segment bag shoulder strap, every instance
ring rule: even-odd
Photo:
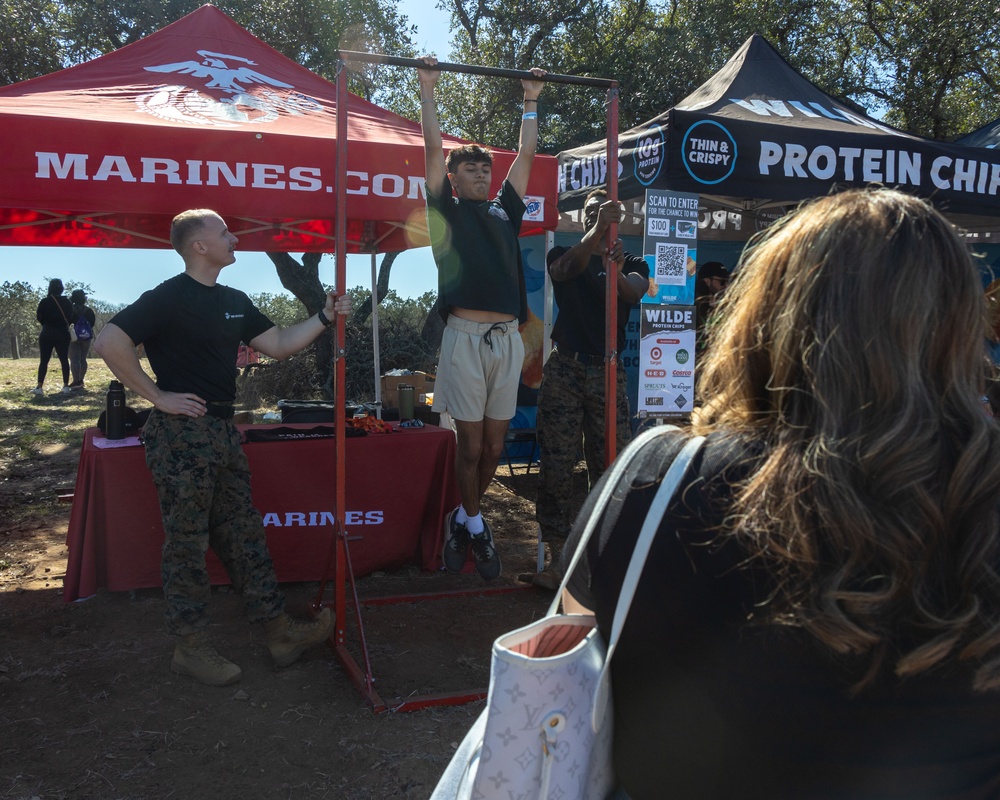
[[[697,436],[688,441],[668,469],[647,512],[624,579],[617,603],[608,646],[607,660],[609,663],[616,647],[643,570],[645,562],[667,507],[675,494],[691,461],[704,442],[704,436]]]
[[[704,442],[704,436],[697,436],[688,441],[670,465],[647,512],[630,560],[617,602],[604,662],[600,673],[591,722],[593,730],[597,731],[602,724],[610,692],[610,665],[620,637],[648,555],[667,507],[674,496],[692,460]]]
[[[53,300],[67,325],[71,324],[68,319],[66,315],[59,302],[57,297],[53,295],[49,295]]]
[[[557,613],[564,591],[572,574],[586,551],[587,545],[604,513],[611,498],[618,486],[628,467],[640,452],[650,443],[679,430],[675,425],[653,427],[643,432],[627,447],[621,452],[605,473],[599,485],[599,492],[591,513],[585,522],[585,526],[554,598],[545,616],[552,616]]]

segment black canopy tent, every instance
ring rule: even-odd
[[[992,149],[1000,147],[1000,118],[957,140],[956,144],[973,147]]]
[[[762,36],[752,35],[720,70],[676,106],[619,136],[619,195],[638,216],[646,188],[700,193],[706,206],[753,214],[828,193],[833,186],[881,183],[928,198],[965,228],[994,228],[1000,213],[1000,152],[963,143],[943,143],[899,131],[831,97],[794,70]],[[559,207],[564,219],[561,229],[572,228],[588,191],[603,183],[607,172],[603,141],[559,153]],[[741,226],[751,234],[758,226],[752,223]]]

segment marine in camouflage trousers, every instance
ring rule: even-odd
[[[236,591],[241,595],[250,623],[264,622],[284,612],[284,595],[280,590],[266,542],[262,516],[252,505],[249,464],[240,444],[240,435],[234,423],[207,416],[197,418],[166,414],[154,409],[144,427],[146,459],[158,492],[165,536],[161,566],[162,580],[166,602],[166,626],[169,634],[180,636],[196,632],[208,624],[207,606],[212,592],[204,555],[210,545],[224,566]]]
[[[536,503],[536,519],[541,529],[543,540],[552,543],[554,558],[571,529],[573,518],[578,509],[573,507],[573,471],[582,445],[588,473],[588,489],[593,487],[604,471],[605,446],[604,366],[587,366],[554,350],[545,365],[538,398],[536,429],[540,450],[540,477]],[[619,366],[617,374],[616,452],[620,452],[631,438],[630,415],[624,370]]]

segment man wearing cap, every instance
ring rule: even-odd
[[[696,348],[699,353],[705,350],[707,329],[706,324],[726,289],[728,285],[730,276],[728,271],[722,263],[717,261],[709,261],[699,266],[695,294],[696,320]]]
[[[582,443],[591,488],[605,470],[605,305],[607,269],[616,272],[618,305],[617,352],[622,353],[630,308],[639,301],[648,287],[649,267],[643,258],[623,252],[621,240],[614,240],[609,251],[604,242],[609,225],[621,221],[621,204],[608,200],[606,191],[599,189],[589,193],[584,205],[584,237],[572,248],[554,247],[547,255],[548,269],[559,311],[552,333],[554,347],[544,368],[539,392],[536,427],[540,449],[540,479],[536,505],[536,519],[550,552],[548,569],[520,578],[543,588],[557,589],[560,578],[559,557],[572,523],[573,472]],[[631,438],[630,414],[624,371],[619,362],[617,374],[616,448],[619,452]]]

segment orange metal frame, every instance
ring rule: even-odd
[[[348,676],[375,713],[387,711],[412,711],[434,706],[460,705],[487,697],[487,688],[413,696],[391,707],[377,691],[365,637],[361,606],[368,605],[410,602],[462,596],[506,593],[532,588],[519,586],[428,594],[359,599],[352,567],[344,518],[345,502],[345,405],[337,401],[335,408],[336,443],[334,468],[336,525],[322,581],[313,607],[317,613],[325,604],[326,587],[332,565],[334,569],[333,601],[336,623],[331,646]],[[346,285],[346,195],[348,98],[346,64],[347,60],[416,68],[425,66],[421,60],[341,50],[337,78],[336,224],[336,286],[338,290]],[[618,287],[609,270],[607,287],[606,390],[606,451],[611,461],[614,457],[617,342],[615,331]],[[607,116],[608,135],[607,146],[609,199],[617,199],[617,170],[610,166],[617,162],[618,86],[615,80],[562,75],[546,75],[545,81],[600,87],[608,89]],[[531,72],[438,62],[438,70],[523,79],[536,79]],[[336,322],[334,395],[339,398],[345,383],[345,321],[339,316]],[[361,664],[347,648],[348,605],[352,608],[358,630]],[[618,236],[616,224],[608,233],[608,245]],[[350,602],[347,596],[348,583],[351,591]]]

